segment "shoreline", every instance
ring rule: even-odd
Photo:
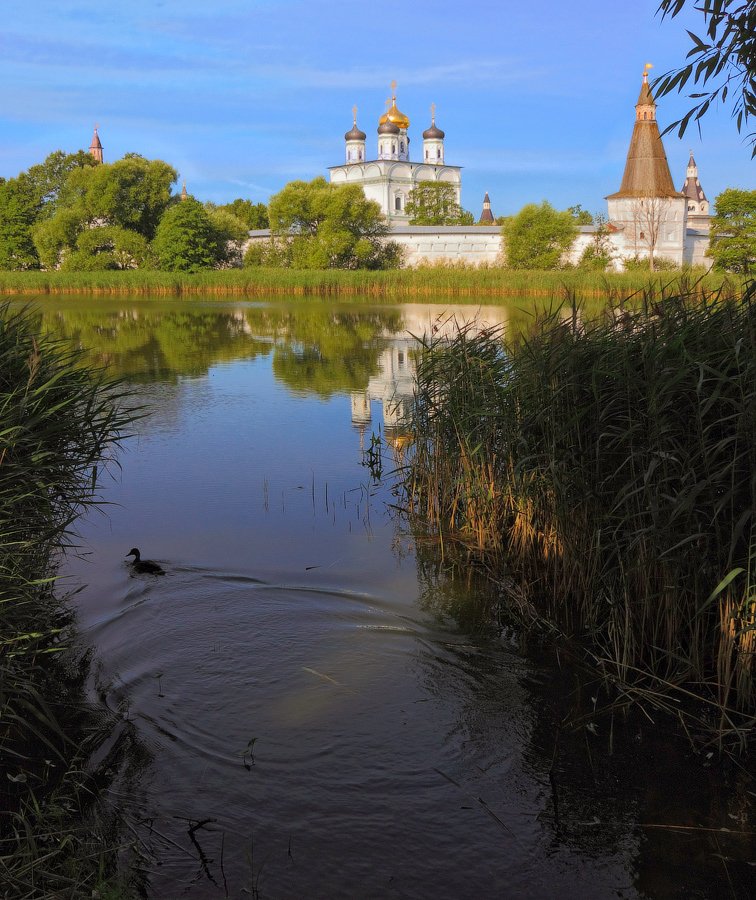
[[[489,269],[437,268],[371,271],[265,269],[212,271],[193,274],[149,271],[74,273],[46,272],[0,272],[0,295],[113,295],[196,296],[200,295],[299,296],[336,296],[386,298],[448,296],[475,298],[538,297],[569,294],[581,298],[610,297],[625,298],[652,288],[656,292],[683,281],[711,292],[725,286],[739,286],[741,278],[728,278],[725,274],[696,271],[664,271],[653,273],[592,273],[569,271],[541,271]]]

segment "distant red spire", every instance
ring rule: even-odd
[[[90,145],[89,152],[97,163],[103,163],[103,148],[98,133],[98,126],[95,125],[92,141]]]

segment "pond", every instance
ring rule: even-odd
[[[530,315],[525,303],[508,307],[416,305],[88,299],[41,302],[41,320],[126,379],[146,409],[103,492],[107,506],[80,523],[82,554],[65,563],[84,642],[95,647],[94,698],[134,724],[147,762],[115,796],[140,846],[148,896],[155,898],[589,897],[746,896],[752,886],[752,838],[734,835],[747,829],[747,789],[723,784],[716,759],[700,758],[650,724],[617,735],[610,755],[604,723],[556,741],[575,679],[486,615],[485,588],[468,573],[446,574],[432,546],[414,536],[396,511],[390,472],[406,449],[401,423],[411,399],[415,335],[469,320],[508,327]],[[134,545],[165,568],[165,576],[135,575],[124,556]]]

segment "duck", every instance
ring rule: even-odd
[[[134,556],[134,560],[131,564],[133,571],[140,573],[158,575],[164,575],[165,571],[159,564],[151,560],[142,560],[139,548],[133,547],[125,557]]]

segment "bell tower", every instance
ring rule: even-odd
[[[98,126],[95,124],[93,136],[90,146],[89,151],[90,154],[97,163],[103,163],[103,148],[98,133]]]

